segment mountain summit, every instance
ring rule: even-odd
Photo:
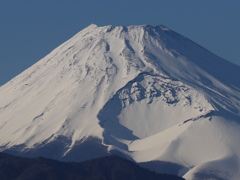
[[[113,154],[118,154],[155,171],[176,174],[187,179],[200,179],[209,178],[234,180],[240,178],[240,146],[238,142],[240,135],[240,80],[240,67],[220,58],[186,38],[161,25],[154,27],[148,25],[123,27],[119,26],[109,26],[99,27],[95,25],[91,25],[81,31],[72,38],[55,49],[48,55],[0,88],[0,151],[32,157],[41,156],[67,161],[80,161]]]

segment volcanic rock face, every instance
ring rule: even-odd
[[[184,37],[163,26],[140,26],[118,27],[110,26],[98,27],[94,25],[90,25],[28,69],[0,88],[0,146],[2,151],[28,156],[43,156],[63,160],[79,161],[107,155],[111,153],[116,153],[133,160],[149,168],[161,172],[164,168],[164,162],[176,167],[167,171],[183,176],[188,179],[202,179],[206,178],[227,179],[238,179],[240,175],[239,169],[240,145],[238,141],[240,134],[240,80],[240,67],[230,63],[218,57]]]

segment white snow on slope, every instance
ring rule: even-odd
[[[100,156],[117,152],[139,163],[147,163],[146,167],[160,172],[161,168],[157,166],[152,166],[151,162],[160,161],[176,164],[180,167],[176,173],[190,180],[195,179],[213,178],[218,179],[239,179],[240,175],[239,167],[240,147],[238,140],[240,133],[239,121],[240,117],[240,83],[237,78],[240,74],[240,68],[216,56],[189,40],[163,26],[140,26],[118,27],[110,26],[98,27],[94,25],[90,25],[28,69],[0,88],[0,147],[2,151],[31,156],[41,155],[49,157],[53,152],[54,158],[66,160],[81,160],[83,150],[87,158],[93,158],[93,154]],[[89,145],[94,144],[107,148],[108,152],[92,151]],[[100,141],[87,141],[90,139],[100,139]]]

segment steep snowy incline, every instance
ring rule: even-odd
[[[208,98],[215,102],[219,107],[240,115],[239,108],[239,100],[240,95],[239,92],[240,82],[237,78],[240,74],[240,67],[220,58],[186,38],[162,26],[154,28],[147,26],[147,30],[143,42],[146,47],[144,53],[143,53],[150,63],[154,64],[160,72],[163,72],[168,75],[185,83],[190,85],[200,91],[203,91]],[[211,97],[218,95],[215,99]]]
[[[18,145],[23,145],[27,148],[34,148],[39,146],[43,143],[46,144],[62,136],[67,138],[67,146],[72,147],[76,140],[80,140],[89,136],[101,138],[102,130],[98,124],[97,113],[111,96],[117,90],[138,74],[138,70],[134,71],[130,69],[129,62],[123,57],[114,57],[115,54],[119,54],[126,49],[125,39],[110,35],[111,39],[103,35],[110,27],[97,28],[95,25],[91,25],[67,42],[56,49],[47,56],[8,83],[0,89],[1,97],[0,96],[1,108],[1,127],[0,136],[3,149]],[[111,52],[109,48],[114,44],[118,45]],[[115,29],[118,31],[123,28],[120,27]],[[119,39],[119,42],[115,43],[115,39]],[[115,35],[120,34],[116,31]]]
[[[90,25],[54,50],[48,55],[0,88],[0,150],[6,152],[28,156],[41,156],[70,161],[79,161],[107,155],[111,153],[116,153],[133,160],[150,169],[181,175],[189,179],[213,178],[234,180],[240,177],[240,164],[240,146],[237,142],[240,135],[240,81],[236,78],[240,76],[240,67],[230,63],[218,57],[186,38],[162,26],[153,27],[148,25],[123,27],[119,26],[109,26],[99,27],[95,25]]]

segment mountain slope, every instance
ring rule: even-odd
[[[171,172],[192,179],[205,176],[229,179],[237,179],[240,175],[239,168],[240,147],[237,143],[240,130],[239,122],[240,110],[239,106],[240,88],[240,83],[236,77],[240,77],[240,67],[230,63],[216,56],[200,46],[163,26],[139,26],[119,27],[109,26],[99,27],[91,24],[68,41],[61,45],[37,63],[0,88],[0,133],[1,151],[28,156],[42,156],[69,161],[79,161],[104,156],[110,153],[118,153],[151,169],[159,170],[156,162],[164,162],[169,163],[179,168]]]
[[[0,153],[0,178],[6,180],[29,180],[46,179],[57,180],[65,180],[69,179],[94,180],[98,179],[109,180],[119,180],[130,179],[135,180],[148,179],[155,180],[153,179],[176,180],[181,180],[182,178],[172,175],[157,174],[146,169],[140,167],[134,163],[116,156],[109,156],[97,159],[86,161],[79,163],[66,163],[40,157],[38,158],[31,159],[12,156],[6,154]]]

